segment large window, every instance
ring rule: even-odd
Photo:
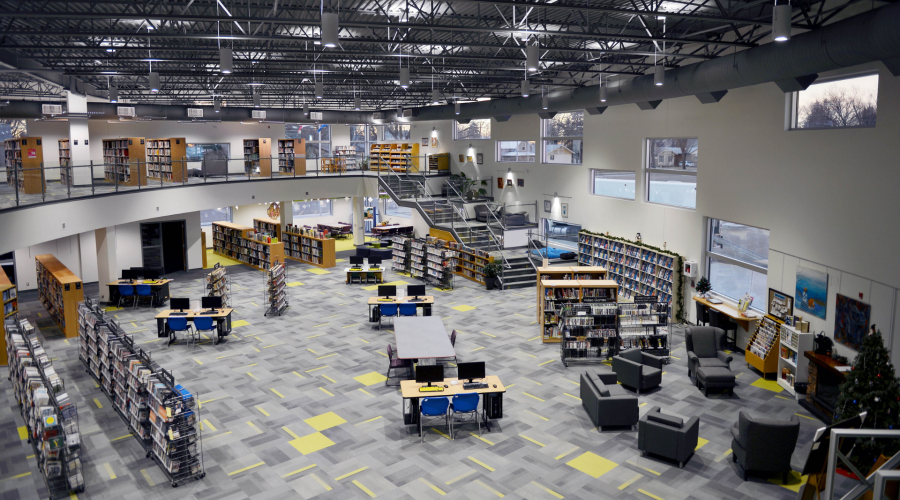
[[[407,124],[402,124],[392,123],[381,126],[382,141],[399,141],[410,140],[411,134],[411,125]]]
[[[289,139],[304,139],[306,143],[306,159],[314,159],[332,156],[331,139],[331,131],[330,126],[325,124],[319,125],[285,124],[285,137]]]
[[[878,84],[878,74],[827,81],[811,85],[806,90],[793,93],[792,112],[792,128],[802,129],[865,127],[874,127],[876,123]]]
[[[696,197],[698,150],[698,138],[655,138],[647,140],[646,172],[647,176],[647,193],[646,200],[650,202],[692,209],[696,208]]]
[[[567,113],[559,113],[550,119],[543,119],[541,128],[542,136],[543,154],[542,163],[582,164],[583,142],[583,111],[576,111]]]
[[[328,199],[324,199],[320,200],[297,200],[293,201],[292,206],[293,217],[296,218],[331,216],[333,212],[332,200]]]
[[[213,222],[232,222],[232,207],[226,207],[222,208],[219,208],[207,210],[200,210],[201,218],[201,226],[209,226]]]
[[[592,194],[597,195],[631,200],[635,200],[635,191],[636,175],[634,171],[627,171],[605,170],[591,169],[592,189]]]
[[[709,237],[707,248],[708,267],[707,274],[714,291],[725,296],[738,300],[748,293],[754,298],[753,307],[764,310],[767,297],[767,274],[769,247],[769,230],[716,219],[710,219],[708,231]]]
[[[466,123],[461,123],[455,120],[454,137],[455,140],[468,140],[491,139],[491,118],[485,119],[473,119]]]
[[[496,161],[501,162],[535,162],[535,141],[497,141]]]
[[[226,158],[230,158],[230,143],[186,143],[186,156],[188,161],[202,161],[206,152],[223,152]]]

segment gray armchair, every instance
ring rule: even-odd
[[[691,326],[685,329],[685,338],[688,357],[688,375],[695,374],[697,369],[701,367],[719,367],[729,369],[733,357],[721,350],[725,333],[723,329],[703,326]]]
[[[618,381],[623,385],[635,388],[638,394],[643,390],[647,390],[657,387],[661,384],[663,358],[643,352],[639,347],[622,351],[612,359],[612,370],[616,373]]]
[[[699,418],[695,416],[689,419],[685,424],[681,418],[662,414],[658,406],[654,406],[639,421],[638,449],[642,451],[642,456],[646,453],[650,453],[668,458],[678,462],[681,469],[692,455],[698,444],[699,430]]]
[[[591,369],[581,374],[580,385],[580,393],[582,404],[594,425],[601,428],[607,426],[634,426],[638,421],[639,416],[638,401],[637,397],[630,395],[616,383],[616,374],[612,373],[598,374]]]
[[[732,440],[733,460],[742,468],[743,478],[746,482],[748,471],[779,472],[783,474],[783,483],[787,483],[787,479],[791,469],[791,458],[797,442],[800,425],[799,419],[795,414],[789,421],[758,417],[754,417],[741,410],[737,423],[731,428]]]

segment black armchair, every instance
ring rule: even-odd
[[[689,419],[685,424],[681,418],[662,414],[658,406],[654,406],[640,420],[638,424],[639,433],[638,438],[638,448],[643,454],[650,453],[672,459],[679,463],[679,467],[683,468],[684,464],[692,455],[698,444],[699,430],[699,418],[695,416]]]
[[[643,390],[653,389],[661,384],[663,358],[644,352],[637,348],[632,348],[621,352],[612,358],[612,369],[616,373],[618,382],[626,386],[635,388],[638,394]]]
[[[725,333],[722,329],[702,326],[692,326],[685,329],[685,338],[688,357],[688,375],[695,374],[697,369],[701,367],[719,367],[729,369],[733,357],[721,350]]]
[[[747,471],[776,472],[781,472],[783,476],[783,483],[787,483],[787,479],[791,469],[791,458],[798,438],[800,425],[799,418],[795,415],[788,421],[757,417],[752,416],[741,410],[737,423],[731,428],[732,440],[733,460],[741,467],[743,479],[747,481]]]
[[[580,396],[582,400],[582,404],[594,425],[601,428],[605,426],[634,426],[638,421],[639,415],[638,398],[629,394],[616,383],[616,374],[612,373],[598,374],[591,369],[580,375]]]

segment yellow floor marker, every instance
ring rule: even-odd
[[[543,366],[545,365],[553,362],[557,360],[553,359],[552,359],[547,361],[546,361],[539,364],[538,366]]]
[[[110,464],[108,462],[104,464],[104,468],[105,468],[109,476],[110,480],[115,480],[117,477],[114,472]]]
[[[574,447],[568,451],[567,451],[562,454],[555,457],[555,460],[559,460],[570,454],[575,451],[576,451],[581,448],[578,446]]]
[[[325,365],[323,366],[312,369],[304,371],[307,373],[308,373],[322,369],[326,368],[329,366],[327,365]]]
[[[541,402],[545,402],[545,400],[536,396],[530,394],[526,392],[522,392],[522,394],[532,398]]]
[[[235,475],[260,466],[265,465],[265,462],[260,462],[255,464],[254,464],[244,468],[228,473],[229,476]]]
[[[339,481],[351,476],[368,469],[368,466],[366,466],[335,478],[335,481]]]
[[[581,398],[568,393],[565,393],[563,394],[569,397],[580,401],[581,399]]]
[[[546,445],[535,440],[523,434],[519,434],[519,436],[526,440],[531,442],[541,447],[545,447]]]
[[[266,411],[266,410],[261,407],[257,405],[257,406],[254,407],[259,411],[265,416],[267,417],[271,415]]]
[[[478,307],[474,306],[464,305],[461,305],[457,306],[451,308],[457,311],[464,312],[465,312],[476,309]]]
[[[474,432],[470,432],[470,435],[475,438],[489,445],[490,446],[494,446],[492,445],[496,444],[486,439]]]
[[[334,396],[334,394],[330,392],[323,387],[319,387],[319,389],[328,395],[332,397]]]
[[[98,409],[102,409],[103,407],[99,400],[96,398],[93,399],[93,400],[96,405]]]
[[[495,489],[489,486],[480,480],[476,480],[473,482],[479,484],[480,486],[493,493],[497,496],[501,498],[506,497],[502,493]]]
[[[591,452],[586,452],[581,455],[567,462],[567,465],[588,475],[596,479],[602,476],[617,467],[618,464],[602,457]]]
[[[473,469],[466,473],[462,475],[448,481],[445,484],[449,485],[460,480],[465,478],[471,475],[476,473],[477,471]]]
[[[247,422],[248,425],[259,433],[263,433],[263,431],[257,427],[250,421]]]
[[[375,498],[376,496],[373,492],[363,485],[357,480],[353,480],[352,483],[353,484],[372,498]]]
[[[642,489],[638,489],[637,491],[645,495],[654,500],[664,500],[663,498],[651,493],[646,491]]]
[[[156,485],[156,484],[153,480],[149,474],[146,469],[141,469],[141,473],[143,477],[150,487],[152,487]]]
[[[326,436],[320,432],[317,432],[295,439],[289,442],[297,451],[304,455],[306,455],[334,445],[335,443]]]
[[[480,466],[486,469],[491,472],[493,472],[496,470],[492,467],[491,467],[475,458],[471,456],[466,457],[471,461]]]
[[[280,392],[273,388],[269,390],[272,392],[281,398],[282,398],[286,397],[280,393]]]
[[[326,375],[323,375],[321,376],[332,383],[336,383],[336,381],[335,380],[331,378]]]
[[[644,476],[641,474],[637,474],[627,481],[619,486],[618,487],[619,490],[623,490],[627,488],[638,480],[642,478]]]
[[[28,438],[28,431],[26,426],[22,426],[17,428],[18,434],[20,440],[27,440]]]
[[[294,471],[282,476],[284,478],[286,478],[297,474],[313,468],[317,466],[316,464],[311,464],[313,465],[310,465]]]
[[[564,496],[532,480],[531,484],[532,484],[539,488],[555,497],[555,498],[562,499],[564,498]]]
[[[436,486],[429,482],[423,478],[419,478],[419,481],[423,483],[429,487],[434,491],[440,495],[445,497],[446,493],[447,492],[445,492]]]
[[[331,491],[332,489],[330,486],[313,473],[309,475],[324,488],[327,490],[325,491]]]

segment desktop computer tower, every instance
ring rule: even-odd
[[[502,393],[491,393],[486,395],[485,402],[488,418],[493,419],[497,419],[502,418]]]

